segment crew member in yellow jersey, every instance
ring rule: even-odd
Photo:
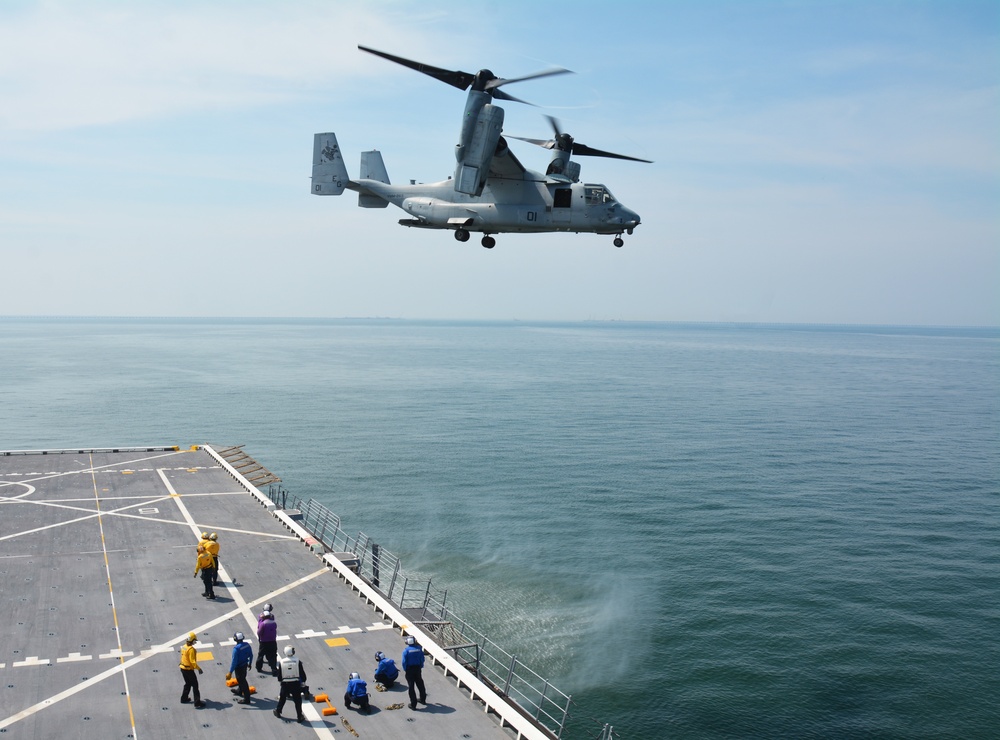
[[[199,674],[204,673],[197,662],[197,652],[194,646],[196,639],[196,634],[191,631],[185,644],[181,649],[180,669],[184,682],[184,686],[181,697],[181,703],[191,703],[190,694],[193,690],[194,706],[201,709],[205,705],[201,700],[198,680],[195,670]]]
[[[213,586],[214,566],[214,561],[210,553],[203,546],[199,545],[197,549],[198,553],[194,577],[198,577],[200,571],[205,588],[203,596],[209,599],[216,599]]]
[[[219,555],[220,546],[218,542],[218,538],[217,533],[213,532],[205,544],[205,549],[213,556],[213,585],[218,585]]]

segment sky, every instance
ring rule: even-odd
[[[1000,2],[675,0],[661,2],[368,0],[220,1],[4,0],[0,13],[0,316],[234,316],[576,321],[597,320],[1000,326]],[[651,160],[653,164],[580,157],[583,181],[603,183],[643,220],[621,250],[607,236],[588,234],[498,234],[495,250],[456,241],[450,232],[402,228],[400,209],[358,209],[356,196],[312,197],[309,184],[313,133],[333,130],[355,176],[363,150],[380,149],[393,181],[439,181],[451,175],[466,93],[357,49],[358,43],[447,69],[517,77],[557,65],[575,72],[504,88],[537,106],[503,103],[507,135],[548,138],[547,114],[585,145]],[[545,171],[548,152],[514,140],[510,147],[528,168]]]

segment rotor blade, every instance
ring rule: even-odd
[[[626,160],[648,163],[652,163],[652,161],[614,153],[608,152],[590,147],[579,143],[574,143],[572,149],[572,155],[594,156]]]
[[[573,71],[563,68],[556,67],[541,71],[521,77],[508,79],[498,78],[490,81],[486,86],[487,90],[492,90],[504,85],[543,77],[571,73]]]
[[[501,90],[495,89],[491,89],[491,94],[494,99],[497,99],[516,102],[536,107],[535,104],[529,102],[515,97]]]
[[[556,138],[559,138],[562,134],[559,127],[559,123],[557,119],[550,115],[546,115],[546,117],[550,123],[554,131]]]
[[[471,85],[475,78],[475,74],[459,71],[451,71],[396,56],[367,47],[358,44],[359,49],[402,65],[437,79],[462,90],[466,90]]]
[[[542,140],[516,136],[507,136],[507,138],[512,138],[534,144],[543,148],[552,149],[555,143],[551,140]]]

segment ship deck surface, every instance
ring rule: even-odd
[[[424,671],[429,704],[410,710],[404,681],[385,692],[375,692],[373,653],[380,649],[399,662],[403,642],[400,632],[377,613],[229,475],[205,450],[147,450],[0,455],[0,589],[5,607],[5,641],[0,656],[0,729],[7,737],[145,738],[311,737],[505,739],[514,735],[428,661]],[[339,714],[323,716],[324,703],[302,702],[307,722],[296,724],[294,704],[287,702],[280,720],[272,714],[278,698],[278,679],[252,669],[247,677],[257,690],[250,705],[240,705],[225,684],[236,630],[246,633],[256,654],[256,617],[265,602],[274,603],[280,650],[291,643],[304,664],[311,694],[327,693]],[[219,533],[221,569],[216,601],[203,598],[201,578],[193,578],[196,545],[202,531]],[[203,709],[180,703],[179,648],[191,631],[197,633]],[[349,672],[357,671],[367,680],[373,707],[369,716],[341,706]]]

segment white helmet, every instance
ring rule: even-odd
[[[243,642],[245,638],[245,636],[242,632],[236,631],[233,636],[234,641],[238,643]]]
[[[294,656],[295,652],[295,651],[294,647],[289,645],[284,648],[284,653],[286,657],[290,657]]]
[[[273,616],[270,610],[265,609],[261,614],[261,617],[265,617],[264,618]]]
[[[360,674],[356,672],[352,672],[350,675],[350,679],[360,679]]]
[[[416,644],[416,642],[415,637],[411,636],[407,636],[406,640],[406,644],[411,646]]]
[[[263,611],[266,612],[273,612],[273,605],[270,603],[266,603],[263,607]]]

